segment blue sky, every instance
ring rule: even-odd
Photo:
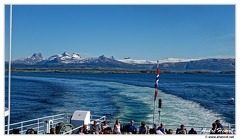
[[[47,58],[55,54],[60,54],[64,52],[73,53],[78,53],[83,57],[96,57],[103,55],[108,57],[113,56],[117,59],[122,59],[125,57],[130,57],[133,59],[158,60],[171,57],[178,58],[208,58],[217,57],[222,58],[235,57],[235,6],[233,5],[154,5],[61,5],[26,5],[13,5],[13,30],[12,53],[12,60],[24,57],[30,56],[34,53],[42,53],[43,57]],[[8,60],[9,34],[9,6],[5,6],[5,59]]]

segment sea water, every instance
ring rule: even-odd
[[[144,120],[147,124],[153,123],[153,112],[154,104],[153,100],[154,92],[155,74],[107,74],[85,73],[53,73],[23,72],[21,73],[12,73],[11,80],[11,123],[23,121],[66,112],[72,113],[76,110],[83,110],[90,111],[94,115],[106,115],[108,119],[114,122],[117,118],[124,122],[128,122],[132,120],[139,123]],[[164,123],[170,125],[180,125],[181,124],[199,126],[210,126],[216,119],[220,119],[221,123],[226,124],[235,124],[235,74],[161,74],[158,86],[159,91],[157,99],[162,99],[161,115],[160,120]],[[5,79],[5,106],[7,106],[8,80],[8,75],[6,72]],[[159,121],[158,108],[156,107],[155,119],[155,123]]]

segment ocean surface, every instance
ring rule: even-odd
[[[67,112],[72,113],[76,110],[84,110],[91,111],[91,114],[98,115],[105,115],[114,122],[117,118],[124,122],[128,122],[133,119],[136,122],[146,121],[150,125],[153,120],[153,100],[154,92],[155,74],[106,74],[84,73],[21,73],[12,73],[11,80],[11,123],[38,118],[45,116]],[[235,124],[235,74],[160,74],[158,99],[162,98],[161,122],[168,124],[180,125],[180,124],[200,126],[210,126],[216,119],[220,119],[222,124]],[[8,80],[8,72],[5,75],[5,106],[7,106]],[[157,123],[158,121],[158,114],[156,110],[155,117]]]

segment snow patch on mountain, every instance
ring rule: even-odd
[[[173,63],[182,62],[186,62],[200,60],[202,59],[187,59],[171,58],[164,58],[166,59],[158,60],[159,62],[159,64],[164,63]],[[156,61],[140,60],[128,59],[125,59],[121,60],[117,60],[119,61],[130,64],[155,64],[157,63],[157,59]]]
[[[187,59],[173,58],[166,58],[158,61],[160,62],[158,63],[170,63],[183,62],[187,62],[191,61],[202,60],[200,59]]]
[[[54,55],[48,58],[48,61],[52,61],[58,59],[62,62],[60,63],[82,63],[82,59],[83,60],[80,56],[79,54],[75,53],[71,54],[64,52],[65,53],[61,54]]]
[[[125,59],[121,60],[117,60],[124,63],[133,64],[154,64],[154,61],[140,60],[128,59]]]

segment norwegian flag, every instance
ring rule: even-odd
[[[159,64],[157,64],[156,75],[155,89],[154,100],[155,102],[158,94],[158,89],[157,88],[159,79],[160,71]],[[157,62],[158,62],[158,61],[157,60]]]
[[[159,79],[160,69],[158,65],[156,72],[156,77],[155,88],[157,88]]]

